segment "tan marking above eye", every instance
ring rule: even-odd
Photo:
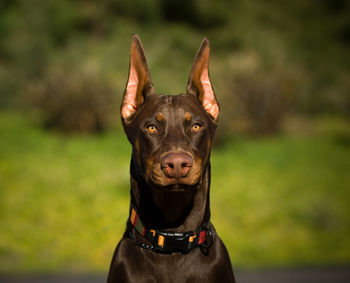
[[[190,113],[186,113],[185,115],[185,119],[186,121],[190,121],[192,118],[191,114]]]
[[[201,129],[201,124],[200,126],[197,122],[196,124],[193,124],[191,128],[192,131],[197,132]]]
[[[156,118],[158,122],[162,122],[164,119],[164,115],[162,113],[158,113],[156,116]]]
[[[150,125],[148,126],[147,127],[147,131],[150,133],[154,133],[158,132],[158,130],[156,126],[154,125]]]

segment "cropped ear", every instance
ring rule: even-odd
[[[145,100],[147,96],[154,94],[154,90],[153,86],[148,69],[146,59],[143,48],[142,43],[138,35],[132,35],[132,43],[130,51],[130,61],[128,79],[120,111],[122,119],[127,119],[131,117],[139,108]]]
[[[209,66],[209,55],[210,51],[208,39],[204,38],[195,58],[188,82],[187,89],[187,93],[196,96],[199,100],[203,107],[210,116],[215,120],[217,120],[219,112],[219,105],[216,99],[216,97],[210,81],[208,68]]]

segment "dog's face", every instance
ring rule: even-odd
[[[121,108],[121,117],[127,136],[133,147],[133,159],[139,174],[143,176],[149,185],[175,190],[197,185],[200,181],[209,159],[212,140],[214,136],[219,109],[208,75],[209,45],[205,38],[197,54],[190,76],[186,94],[168,96],[155,94],[148,70],[141,42],[138,37],[134,35],[131,50],[129,77]]]

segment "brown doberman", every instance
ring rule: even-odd
[[[235,282],[231,264],[227,250],[217,234],[210,220],[209,194],[210,184],[210,154],[219,112],[219,107],[209,77],[208,69],[209,57],[209,42],[205,37],[198,51],[189,78],[186,94],[172,95],[163,95],[155,93],[148,69],[141,41],[136,34],[132,39],[128,80],[121,107],[121,117],[125,132],[132,146],[131,171],[131,192],[130,213],[125,233],[114,252],[107,283],[123,282]]]

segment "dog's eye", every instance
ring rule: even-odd
[[[154,125],[150,125],[148,126],[147,127],[147,131],[150,133],[154,133],[158,132],[158,130],[156,126]]]
[[[197,132],[201,129],[201,125],[197,123],[195,124],[193,124],[191,130],[195,132]]]

